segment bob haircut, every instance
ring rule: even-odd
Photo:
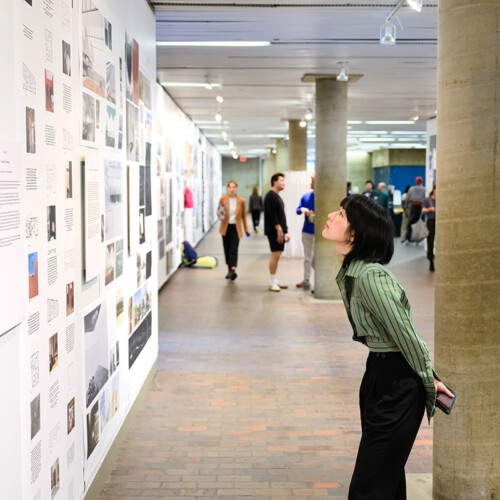
[[[358,260],[370,263],[386,264],[390,262],[394,252],[394,228],[393,223],[388,211],[373,199],[362,195],[354,194],[343,199],[340,205],[345,211],[349,227],[349,232],[354,237],[351,251],[345,257],[342,265],[346,267],[352,262]]]

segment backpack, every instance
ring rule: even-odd
[[[188,241],[184,241],[181,246],[182,256],[182,263],[180,267],[187,268],[185,267],[194,268],[212,269],[216,267],[218,263],[217,258],[212,256],[205,256],[199,257],[194,249]]]

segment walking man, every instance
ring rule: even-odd
[[[304,214],[304,223],[302,231],[302,240],[304,252],[304,276],[302,282],[296,285],[298,288],[309,289],[311,285],[310,280],[312,265],[314,246],[314,224],[313,220],[314,216],[314,205],[315,201],[314,194],[315,174],[311,174],[311,190],[306,193],[302,196],[298,207],[296,211],[298,215]]]
[[[273,292],[279,292],[284,289],[289,287],[279,284],[276,275],[279,260],[284,249],[284,243],[290,241],[284,208],[284,203],[279,194],[285,187],[284,173],[276,173],[271,178],[271,189],[267,194],[264,201],[265,233],[268,237],[271,253],[269,264],[270,279],[269,282],[269,290]]]
[[[422,185],[423,181],[422,177],[416,177],[415,181],[416,185],[411,187],[408,192],[407,199],[410,203],[411,206],[409,219],[407,225],[407,227],[404,244],[408,246],[411,240],[412,232],[411,225],[416,223],[419,219],[421,215],[422,211],[422,204],[425,199],[425,187]]]

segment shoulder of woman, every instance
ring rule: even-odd
[[[395,277],[384,265],[377,263],[365,263],[359,275],[359,278],[362,282],[366,283],[383,278],[387,278],[394,283],[399,286],[399,285]]]

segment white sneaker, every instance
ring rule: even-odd
[[[280,292],[281,290],[280,286],[276,283],[273,283],[273,284],[269,286],[268,290],[274,292]]]

